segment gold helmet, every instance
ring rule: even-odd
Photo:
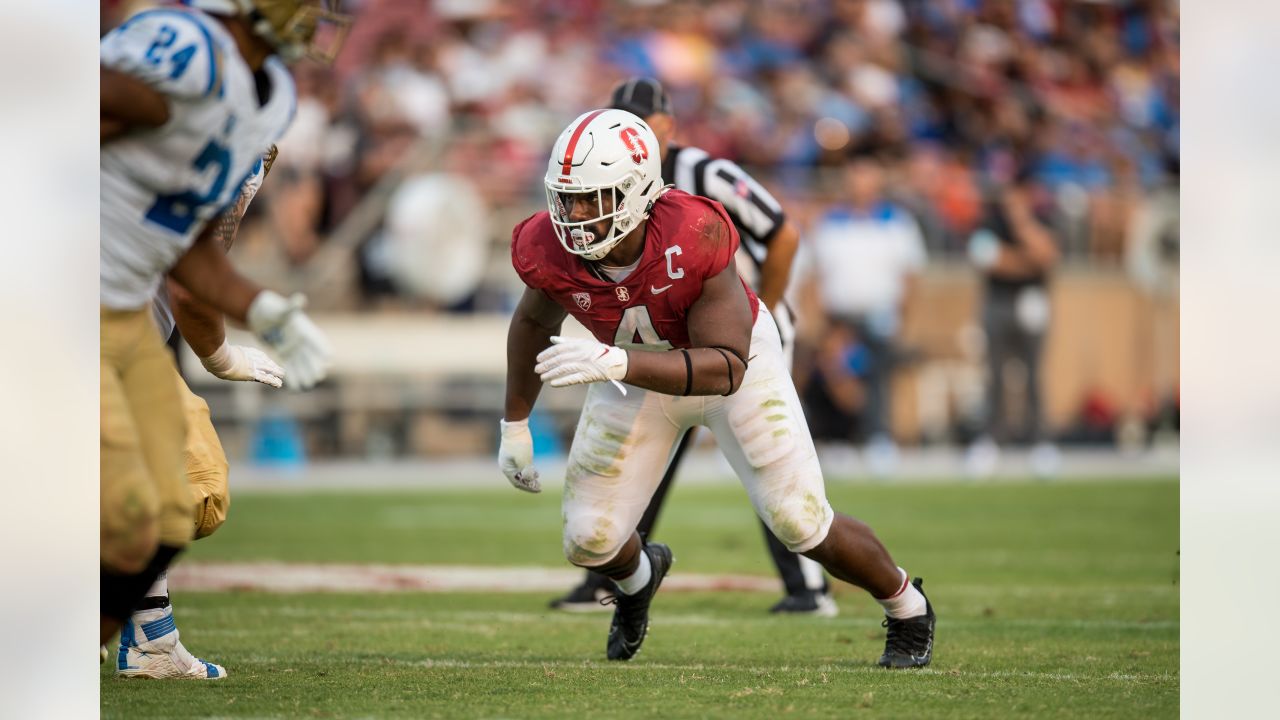
[[[338,12],[339,0],[184,0],[185,4],[213,14],[244,17],[250,24],[255,34],[267,41],[282,59],[291,63],[306,57],[328,65],[333,61],[344,42],[351,23],[351,17]]]

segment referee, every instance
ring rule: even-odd
[[[798,232],[771,194],[732,161],[710,156],[705,150],[671,143],[677,125],[666,93],[655,79],[634,77],[618,85],[612,93],[610,107],[628,111],[644,119],[657,137],[662,158],[662,178],[678,189],[721,202],[738,231],[741,241],[737,259],[738,270],[752,283],[761,301],[770,309],[777,323],[785,357],[791,362],[795,335],[790,311],[783,299],[799,239]],[[820,564],[788,550],[762,522],[768,547],[785,587],[787,595],[771,608],[771,612],[833,616],[838,612]],[[695,430],[690,428],[679,441],[659,485],[636,530],[647,540],[682,459],[693,442]],[[588,571],[584,582],[550,604],[552,608],[579,611],[599,608],[598,600],[612,593],[612,584],[606,577]]]

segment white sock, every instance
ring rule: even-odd
[[[652,574],[650,561],[647,553],[642,549],[640,553],[640,562],[635,572],[626,578],[614,581],[622,594],[632,595],[642,590],[648,585]]]
[[[898,569],[903,579],[903,584],[897,593],[887,598],[876,600],[884,609],[887,616],[897,619],[903,619],[925,615],[927,611],[927,602],[924,596],[910,583],[909,576],[905,570],[899,567]]]
[[[162,571],[158,576],[144,597],[168,597],[167,578],[167,571]]]

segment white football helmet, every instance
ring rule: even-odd
[[[558,239],[568,252],[592,261],[601,259],[643,220],[647,218],[654,202],[664,191],[658,142],[653,132],[642,119],[629,112],[615,109],[601,109],[584,113],[565,129],[554,144],[544,180],[550,217]],[[588,220],[571,220],[572,207],[579,202],[593,203],[596,213]],[[608,235],[599,239],[586,227],[607,219],[612,221]]]
[[[351,23],[351,17],[337,12],[340,0],[182,0],[183,4],[217,15],[246,17],[255,33],[269,43],[284,62],[291,63],[306,57],[325,64],[332,62],[345,39]],[[329,32],[318,33],[322,26]]]

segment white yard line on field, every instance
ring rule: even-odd
[[[442,566],[339,564],[309,564],[266,562],[247,563],[182,563],[169,570],[169,582],[175,589],[208,591],[253,590],[286,593],[299,592],[521,592],[564,591],[581,581],[583,571],[571,568]],[[703,575],[682,573],[664,580],[663,589],[678,591],[781,591],[781,583],[774,578],[739,575]]]

